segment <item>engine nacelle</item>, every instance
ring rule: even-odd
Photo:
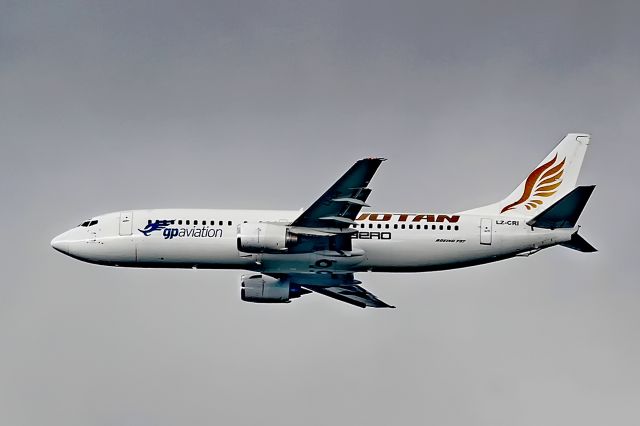
[[[288,280],[281,280],[260,274],[254,275],[243,275],[241,278],[241,298],[243,301],[257,303],[289,303],[291,299],[299,297],[310,292],[297,285],[291,285]]]
[[[296,244],[298,240],[297,235],[291,233],[286,226],[277,224],[265,223],[243,223],[238,226],[237,246],[239,251],[250,253],[279,253],[286,252],[288,248]]]

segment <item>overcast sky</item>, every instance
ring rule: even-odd
[[[415,424],[454,425],[638,425],[640,419],[640,293],[637,277],[638,146],[640,110],[640,4],[636,1],[266,1],[42,1],[0,0],[0,185],[2,230],[0,296],[0,424],[16,426],[240,425]],[[589,256],[557,246],[531,257],[456,271],[419,274],[361,274],[359,280],[396,310],[363,310],[313,294],[286,305],[253,305],[239,301],[239,271],[146,270],[107,268],[77,262],[50,249],[51,237],[96,214],[134,208],[173,207],[298,209],[309,204],[359,157],[388,157],[372,182],[371,203],[377,211],[455,212],[498,200],[508,194],[566,133],[576,131],[594,134],[579,182],[599,185],[581,219],[582,235],[602,251]]]

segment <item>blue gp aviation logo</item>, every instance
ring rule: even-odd
[[[157,220],[154,222],[150,223],[143,229],[137,229],[146,236],[149,236],[152,232],[164,229],[168,226],[176,222],[174,221],[176,220]]]
[[[163,239],[172,239],[178,237],[207,238],[222,238],[222,229],[205,226],[199,227],[171,227],[175,224],[175,220],[157,220],[154,222],[150,223],[143,229],[139,229],[137,230],[146,236],[150,236],[154,231],[162,231]]]

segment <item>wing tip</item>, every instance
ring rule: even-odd
[[[398,307],[386,304],[376,306],[372,306],[364,304],[353,304],[356,306],[363,308],[363,309],[368,308],[373,308],[378,309],[382,308],[384,309],[386,308],[391,309],[395,309]]]

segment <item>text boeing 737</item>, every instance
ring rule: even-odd
[[[544,248],[560,245],[584,252],[597,251],[579,235],[576,223],[595,186],[575,186],[590,138],[588,134],[569,134],[560,143],[509,196],[500,202],[454,214],[361,212],[370,193],[369,183],[384,158],[371,158],[359,160],[311,206],[303,211],[178,209],[124,211],[97,216],[54,238],[51,243],[55,249],[77,259],[101,265],[135,267],[240,269],[254,272],[241,277],[241,299],[250,302],[286,302],[313,291],[360,307],[391,307],[361,287],[353,274],[360,272],[421,272],[466,267],[534,253]]]

